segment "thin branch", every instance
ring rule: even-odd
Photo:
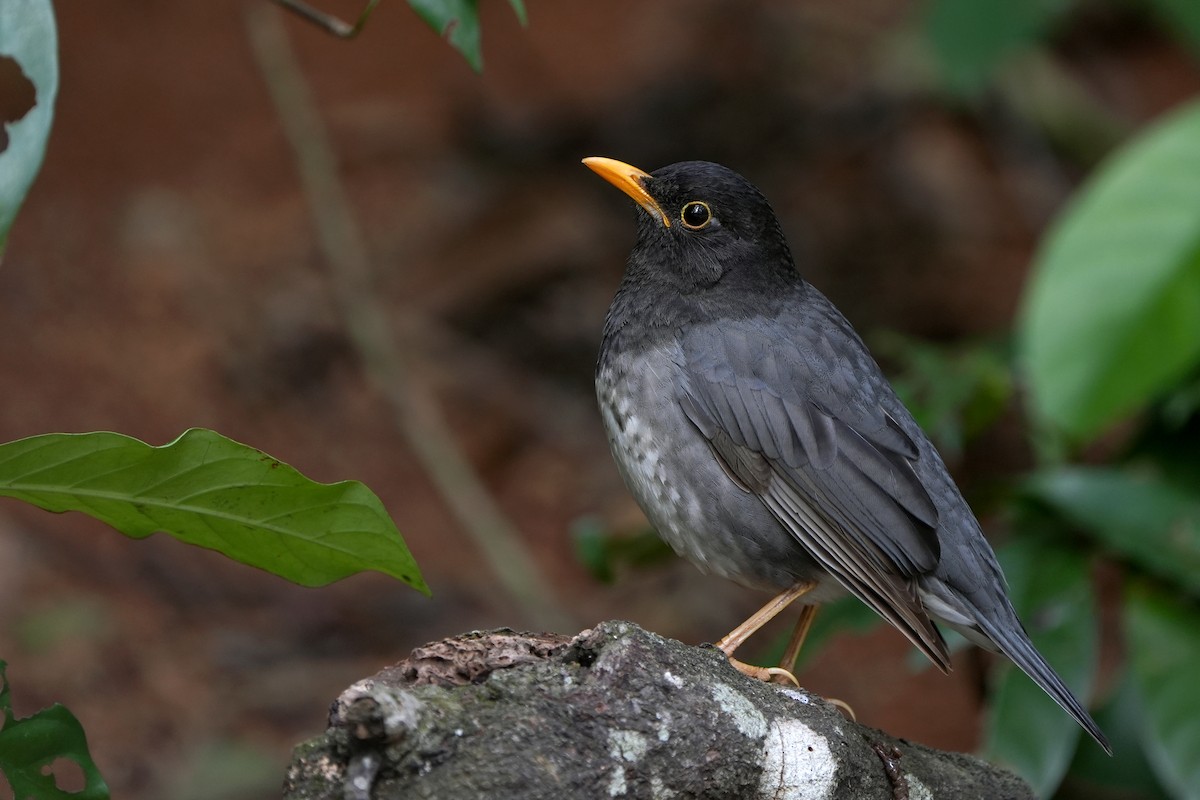
[[[335,154],[277,14],[265,6],[250,6],[247,22],[252,47],[295,156],[342,319],[368,376],[389,403],[397,425],[454,516],[482,552],[504,589],[530,623],[548,630],[569,630],[574,627],[517,531],[498,506],[462,452],[434,397],[423,387],[406,379],[411,370],[403,354],[411,349],[398,346],[396,332],[375,290],[373,269],[364,239],[340,179]]]
[[[329,13],[314,8],[301,0],[275,0],[279,5],[306,20],[320,27],[329,33],[340,38],[348,39],[353,38],[361,31],[370,15],[378,4],[379,0],[369,0],[366,6],[356,21],[353,25]]]

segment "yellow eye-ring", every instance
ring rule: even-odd
[[[698,230],[707,226],[712,221],[712,211],[706,203],[699,201],[690,201],[682,209],[680,216],[683,225],[692,230]]]

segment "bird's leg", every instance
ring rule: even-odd
[[[802,609],[780,663],[780,668],[790,673],[794,671],[795,663],[816,615],[818,607],[814,605],[804,605]]]
[[[714,645],[729,658],[731,665],[748,676],[767,682],[777,677],[793,684],[799,684],[789,670],[780,667],[766,668],[750,665],[733,658],[734,651],[739,647],[752,635],[796,600],[816,587],[816,582],[801,581],[780,593]]]
[[[779,683],[788,682],[796,683],[793,674],[797,658],[814,620],[818,609],[817,605],[805,605],[802,609],[777,671],[771,674],[768,680]],[[857,721],[856,714],[849,704],[839,699],[833,698],[824,698],[826,702],[838,707],[852,720]]]

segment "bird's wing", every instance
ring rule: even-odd
[[[891,391],[857,339],[835,339],[839,331],[823,327],[786,326],[757,320],[695,327],[681,338],[682,380],[677,397],[685,413],[708,441],[731,479],[746,491],[753,492],[831,575],[904,633],[944,671],[950,666],[946,646],[918,598],[914,577],[933,570],[938,563],[937,509],[913,467],[920,448],[880,403],[882,393]],[[797,341],[796,329],[806,331],[807,340]]]

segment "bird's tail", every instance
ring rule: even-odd
[[[1010,624],[999,625],[983,614],[977,615],[975,623],[980,633],[984,634],[991,643],[1021,669],[1061,707],[1078,722],[1089,735],[1111,756],[1112,750],[1107,738],[1080,702],[1055,671],[1033,645],[1024,628],[1010,607]]]

